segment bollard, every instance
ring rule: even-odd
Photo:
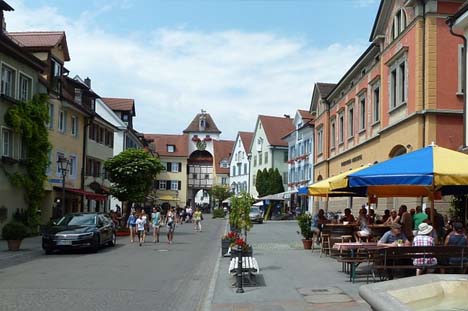
[[[238,258],[237,277],[237,288],[236,293],[244,293],[243,286],[243,277],[242,260],[243,252],[242,247],[238,247]]]

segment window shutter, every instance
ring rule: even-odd
[[[172,163],[171,162],[167,162],[167,172],[171,172],[172,170]]]
[[[168,180],[166,182],[166,189],[169,190],[171,189],[171,182],[172,181]]]
[[[181,172],[182,170],[182,163],[179,162],[178,165],[178,172]]]
[[[67,131],[67,113],[65,110],[64,115],[64,120],[63,133],[66,133]]]
[[[181,190],[181,181],[178,181],[178,190]]]
[[[155,189],[159,189],[159,180],[156,180],[154,183],[154,187]]]

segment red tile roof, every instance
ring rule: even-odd
[[[314,118],[310,112],[306,110],[301,110],[299,109],[298,111],[301,116],[301,118],[305,121],[310,120]]]
[[[261,123],[265,133],[268,141],[270,145],[275,146],[287,147],[288,145],[286,141],[282,139],[284,136],[294,130],[293,120],[290,118],[270,116],[260,115],[259,120]]]
[[[228,164],[230,161],[231,154],[235,141],[227,140],[215,140],[213,141],[214,153],[215,169],[217,174],[229,174],[230,170],[229,168],[221,168],[220,164],[222,160],[227,160]]]
[[[153,140],[154,151],[161,156],[168,157],[188,157],[188,135],[156,134],[144,134],[144,138],[149,140]],[[169,154],[167,146],[170,145],[175,145],[175,152]]]
[[[69,61],[70,57],[66,40],[66,35],[64,31],[35,31],[33,32],[7,32],[8,36],[18,43],[19,45],[28,49],[33,50],[39,48],[52,48],[60,45],[64,53],[65,61]]]
[[[206,113],[205,112],[206,123],[206,127],[204,131],[202,132],[211,133],[221,133],[221,132],[217,127],[215,123],[210,114]],[[185,133],[196,132],[201,132],[199,126],[199,120],[202,115],[202,113],[198,113],[188,126],[183,132]]]
[[[336,85],[336,83],[329,83],[317,82],[316,84],[322,98],[326,98],[335,87]]]
[[[239,132],[238,135],[239,135],[245,150],[248,152],[250,148],[250,147],[254,134],[253,132]]]
[[[132,111],[134,117],[135,115],[135,106],[134,99],[122,98],[101,98],[104,103],[110,108],[114,111]]]

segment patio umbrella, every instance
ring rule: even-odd
[[[428,196],[431,200],[431,210],[433,210],[435,196],[462,193],[468,192],[468,155],[455,151],[437,146],[433,145],[390,159],[372,166],[364,170],[352,173],[347,176],[348,188],[343,187],[334,189],[351,189],[356,188],[361,189],[366,188],[368,195],[374,195],[382,197],[389,196],[397,197],[402,196],[411,196],[415,197],[424,196]]]
[[[337,196],[366,196],[362,193],[360,191],[354,192],[351,190],[333,190],[332,185],[336,188],[342,188],[346,187],[347,183],[346,177],[351,174],[358,172],[368,167],[369,166],[365,166],[350,170],[317,182],[313,184],[308,187],[308,192],[309,196],[318,196],[322,197]]]

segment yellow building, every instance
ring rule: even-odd
[[[39,59],[48,65],[42,78],[48,89],[49,99],[49,139],[52,145],[52,149],[49,156],[50,165],[47,171],[48,180],[45,186],[46,192],[46,197],[42,213],[42,222],[46,222],[52,217],[56,217],[67,213],[80,211],[85,194],[82,181],[83,156],[85,132],[85,125],[92,114],[93,109],[77,101],[71,81],[66,76],[68,72],[64,65],[70,59],[65,32],[9,32],[9,36],[27,50],[31,52]],[[58,159],[66,159],[68,166],[64,190],[62,186],[62,172],[58,164]],[[63,193],[65,191],[65,202],[61,202]],[[92,100],[88,105],[93,105]]]

